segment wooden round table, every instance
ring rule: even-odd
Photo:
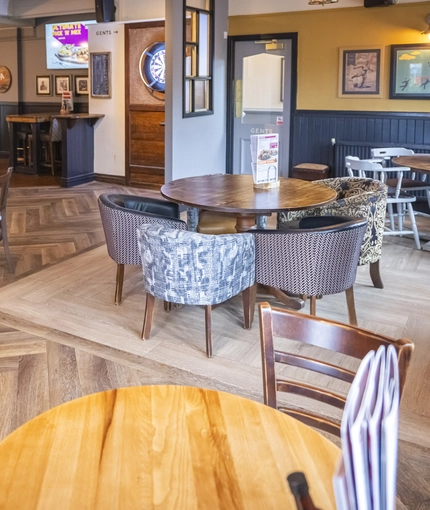
[[[430,154],[415,154],[417,155],[405,156],[400,156],[392,158],[392,163],[398,166],[402,166],[411,168],[411,170],[415,170],[424,173],[430,173]]]
[[[153,509],[189,510],[200,509],[284,509],[295,508],[285,477],[293,471],[303,471],[306,475],[315,504],[325,510],[335,509],[332,481],[335,464],[340,456],[340,449],[311,428],[276,410],[244,398],[222,392],[182,386],[140,386],[96,393],[58,406],[27,422],[0,443],[0,508],[14,510],[39,508],[45,510],[72,509]]]
[[[299,179],[287,178],[280,178],[280,184],[279,188],[264,189],[254,188],[252,175],[213,174],[184,178],[172,181],[162,186],[161,193],[166,199],[192,207],[221,212],[235,213],[237,217],[236,231],[243,232],[255,226],[255,214],[267,214],[287,210],[297,210],[320,206],[330,203],[336,198],[336,191],[324,185]]]

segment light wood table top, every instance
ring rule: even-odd
[[[293,471],[303,471],[306,475],[315,504],[326,510],[335,509],[331,478],[340,453],[340,449],[317,432],[298,421],[271,408],[244,398],[222,392],[182,386],[140,386],[96,393],[58,406],[27,422],[0,443],[0,509],[101,509],[170,509],[175,510],[214,509],[295,509],[285,477]]]
[[[406,156],[402,156],[394,157],[392,160],[393,163],[398,166],[404,166],[423,173],[430,173],[430,154],[415,154],[417,155]]]
[[[191,177],[175,180],[162,186],[161,193],[168,200],[193,207],[220,212],[233,213],[237,214],[237,231],[245,231],[255,225],[255,214],[269,214],[285,210],[297,210],[320,206],[330,203],[336,198],[336,191],[321,184],[293,178],[280,178],[280,187],[268,189],[253,188],[253,180],[252,175],[212,174],[208,175]]]

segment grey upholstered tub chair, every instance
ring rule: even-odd
[[[255,243],[255,262],[256,268],[255,279],[256,283],[282,290],[288,294],[294,294],[310,298],[310,315],[316,315],[316,297],[345,292],[347,301],[349,322],[353,325],[357,324],[353,290],[361,247],[367,224],[366,219],[334,216],[323,218],[326,225],[315,228],[308,225],[315,218],[307,217],[300,220],[299,228],[254,231]]]
[[[98,202],[109,255],[117,265],[115,297],[115,304],[121,304],[124,275],[124,265],[141,265],[140,254],[137,239],[137,228],[144,223],[163,225],[182,230],[186,230],[186,223],[179,219],[180,210],[177,204],[161,199],[119,194],[101,194]]]
[[[289,227],[291,221],[297,220],[309,216],[342,216],[361,217],[367,219],[367,229],[365,233],[359,260],[359,265],[370,265],[370,274],[374,287],[383,288],[383,284],[380,274],[379,262],[381,255],[386,213],[387,193],[387,186],[379,181],[369,178],[347,177],[336,178],[314,181],[326,185],[336,190],[337,194],[337,200],[325,206],[301,211],[283,212],[278,214],[278,228]]]
[[[171,304],[205,305],[206,333],[206,350],[208,357],[212,357],[211,313],[212,305],[221,303],[242,292],[244,313],[244,327],[250,330],[252,323],[251,306],[255,269],[254,237],[250,234],[207,235],[194,232],[177,230],[161,225],[142,225],[138,230],[138,239],[142,263],[144,284],[147,295],[142,337],[149,340],[153,318],[155,297]]]

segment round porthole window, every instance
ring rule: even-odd
[[[165,87],[165,42],[154,42],[144,50],[140,58],[139,65],[140,75],[145,85],[152,94],[159,99],[164,99]]]

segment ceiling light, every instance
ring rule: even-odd
[[[420,34],[424,35],[427,35],[430,40],[430,13],[425,19],[426,23],[429,25],[427,29]]]
[[[336,3],[339,1],[337,0],[309,0],[309,5],[320,5],[324,6],[326,4],[331,4]]]

